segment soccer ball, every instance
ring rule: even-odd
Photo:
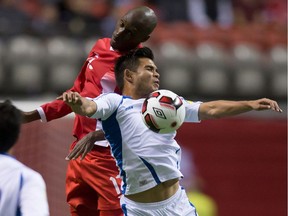
[[[151,93],[144,101],[142,107],[142,118],[146,126],[154,132],[163,134],[166,133],[171,133],[175,131],[183,124],[185,117],[185,106],[182,100],[178,95],[171,91],[167,90],[158,90]]]

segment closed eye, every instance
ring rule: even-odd
[[[146,66],[145,68],[149,71],[154,72],[154,71],[158,72],[158,69],[152,66]]]

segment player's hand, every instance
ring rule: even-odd
[[[96,105],[93,101],[89,100],[86,98],[81,96],[79,93],[75,92],[65,92],[60,96],[56,98],[59,100],[63,100],[67,105],[71,107],[72,111],[76,113],[77,114],[84,116],[89,116],[93,115],[96,111]]]
[[[87,153],[91,151],[94,146],[94,144],[96,141],[105,140],[103,131],[99,130],[100,131],[95,131],[91,132],[84,137],[79,141],[77,143],[74,147],[72,151],[69,153],[65,159],[68,160],[72,160],[78,158],[81,154],[81,160],[83,160],[87,154]]]
[[[261,98],[263,99],[259,99],[254,101],[250,101],[251,103],[251,107],[252,105],[253,110],[266,110],[271,109],[277,112],[280,112],[281,114],[282,111],[279,106],[277,102],[273,100],[266,98]]]
[[[64,92],[61,96],[57,97],[58,100],[62,100],[68,104],[70,105],[74,105],[76,104],[81,105],[82,103],[81,99],[81,95],[77,92]]]

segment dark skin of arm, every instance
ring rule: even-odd
[[[26,112],[22,111],[22,123],[29,123],[33,121],[39,120],[40,118],[40,116],[37,110],[32,110],[34,111]]]
[[[74,147],[72,151],[67,155],[65,159],[68,160],[76,159],[77,158],[81,155],[81,160],[83,160],[86,155],[91,151],[94,146],[94,144],[96,141],[100,141],[106,139],[102,130],[97,130],[99,131],[94,131],[89,133],[79,141],[78,142]]]

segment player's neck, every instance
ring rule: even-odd
[[[131,98],[136,100],[141,98],[145,98],[146,97],[140,94],[136,91],[134,90],[136,89],[130,88],[124,88],[122,94],[123,95],[131,97]]]

